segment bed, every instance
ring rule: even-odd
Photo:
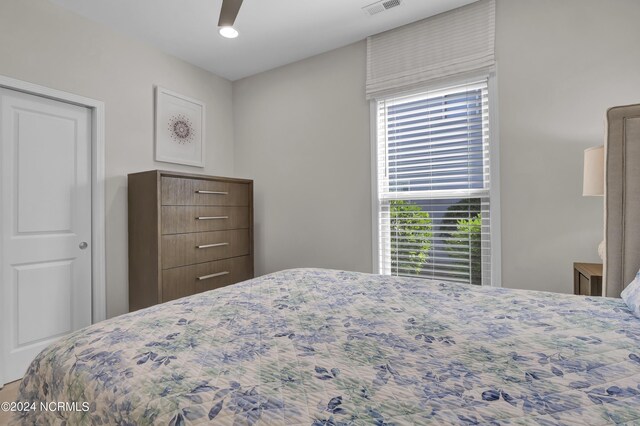
[[[40,425],[64,421],[68,424],[198,424],[212,420],[219,424],[521,424],[594,424],[640,422],[640,320],[632,316],[620,299],[575,296],[431,282],[350,272],[315,269],[299,269],[280,272],[105,321],[64,338],[44,352],[32,363],[20,388],[21,401],[71,401],[91,403],[90,410],[52,413],[39,410],[26,412],[19,420]]]
[[[622,290],[633,278],[640,268],[640,104],[610,108],[607,114],[607,134],[605,154],[606,177],[605,182],[605,234],[606,248],[605,271],[605,295],[618,298]]]
[[[455,284],[323,269],[298,269],[283,271],[111,319],[69,335],[42,352],[32,363],[20,387],[19,401],[28,407],[12,419],[16,424],[138,424],[303,425],[416,424],[567,425],[640,424],[640,322],[617,296],[640,261],[633,248],[640,239],[640,209],[629,209],[629,199],[640,194],[640,179],[633,179],[635,164],[640,164],[640,149],[629,149],[629,143],[640,143],[634,118],[639,107],[626,107],[610,112],[607,164],[607,235],[606,294],[613,297],[587,297]]]

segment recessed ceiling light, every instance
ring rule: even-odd
[[[219,30],[220,35],[226,38],[228,38],[232,39],[238,37],[239,34],[237,30],[236,30],[232,27],[226,26],[228,27],[221,27]]]

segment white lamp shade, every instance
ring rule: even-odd
[[[599,146],[584,150],[584,167],[583,190],[583,196],[604,196],[604,146]]]

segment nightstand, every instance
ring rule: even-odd
[[[602,285],[603,265],[594,263],[574,263],[574,294],[578,295],[593,296],[602,296]]]

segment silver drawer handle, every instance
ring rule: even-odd
[[[230,217],[226,216],[214,216],[210,217],[206,216],[201,216],[203,217],[196,217],[196,220],[218,220],[227,219]]]
[[[224,242],[222,243],[218,243],[195,246],[199,249],[204,249],[208,248],[224,246],[228,246],[229,244],[228,242]]]
[[[205,194],[222,195],[228,195],[228,192],[215,191],[197,190],[196,189],[195,193],[200,194]]]
[[[223,272],[217,273],[203,276],[196,278],[199,280],[205,280],[217,277],[222,276],[229,274],[228,270]]]

